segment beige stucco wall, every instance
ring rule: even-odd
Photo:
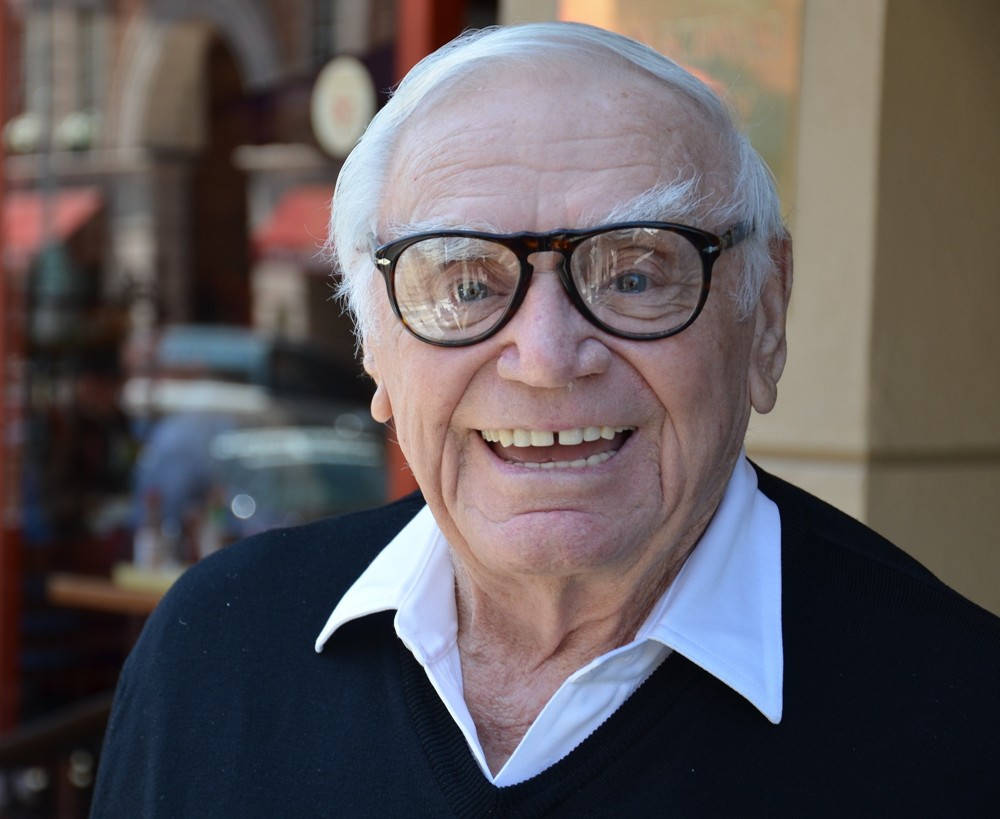
[[[971,598],[1000,613],[1000,389],[1000,258],[995,247],[1000,229],[1000,6],[993,0],[890,0],[887,10],[882,83],[875,289],[873,294],[870,405],[871,464],[867,496],[867,521],[908,548],[923,562]]]
[[[949,454],[989,451],[1000,456],[1000,255],[996,247],[1000,234],[1000,5],[993,0],[923,0],[917,3],[893,0],[889,4],[885,52],[879,160],[878,244],[875,250],[878,273],[873,306],[871,418],[872,444],[879,451]]]
[[[871,310],[874,275],[875,212],[878,171],[880,85],[877,81],[882,60],[884,3],[879,0],[846,0],[835,2],[806,2],[804,13],[795,212],[787,214],[794,241],[795,282],[788,322],[789,357],[775,410],[769,415],[752,419],[748,445],[752,454],[766,467],[809,489],[858,518],[865,515],[868,393]]]

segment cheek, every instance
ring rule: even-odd
[[[724,453],[724,457],[713,462],[728,462],[728,456],[736,454],[743,445],[750,413],[748,372],[749,358],[749,346],[742,337],[729,336],[712,361],[712,380],[710,392],[707,398],[709,405],[705,409],[708,418],[713,419],[714,425],[710,433],[714,440],[706,443],[714,456]]]
[[[749,411],[748,382],[749,342],[742,326],[730,327],[724,334],[708,323],[701,333],[692,333],[689,338],[677,337],[678,344],[658,359],[659,378],[654,389],[665,411],[664,445],[698,457],[722,444],[729,444],[736,437],[741,441]]]
[[[428,440],[441,432],[445,425],[447,413],[445,398],[440,389],[436,389],[429,373],[422,372],[413,366],[409,366],[394,380],[393,393],[394,421],[400,444],[411,460],[424,451]]]
[[[476,361],[468,360],[457,350],[441,350],[415,340],[411,346],[407,339],[393,350],[389,366],[383,370],[384,389],[392,406],[393,422],[396,438],[417,480],[426,491],[436,491],[456,471],[464,438],[462,430],[453,428],[455,413],[465,400]]]

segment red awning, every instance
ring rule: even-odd
[[[3,198],[3,214],[2,224],[5,256],[15,264],[28,259],[36,254],[46,239],[62,242],[66,241],[94,216],[101,207],[102,197],[98,187],[82,187],[71,189],[62,189],[50,194],[33,191],[8,191]],[[50,197],[46,205],[46,197]]]
[[[252,241],[256,255],[265,255],[274,253],[315,255],[324,243],[327,234],[332,188],[325,186],[302,186],[291,189],[282,196],[270,216],[253,234]]]

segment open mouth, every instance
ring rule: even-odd
[[[484,429],[479,432],[495,454],[506,462],[520,466],[539,469],[563,469],[596,466],[607,461],[615,455],[636,428],[628,426],[604,426],[573,427],[565,430]]]

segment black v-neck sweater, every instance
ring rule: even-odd
[[[558,764],[516,787],[496,788],[483,777],[463,738],[418,664],[395,636],[390,611],[343,625],[317,655],[312,643],[341,595],[422,503],[416,495],[379,510],[261,535],[206,559],[180,579],[151,618],[123,671],[100,765],[93,817],[214,817],[991,816],[1000,814],[1000,621],[941,584],[909,557],[866,528],[807,494],[762,473],[761,489],[778,504],[782,525],[784,715],[774,726],[743,698],[676,652],[593,734]]]

